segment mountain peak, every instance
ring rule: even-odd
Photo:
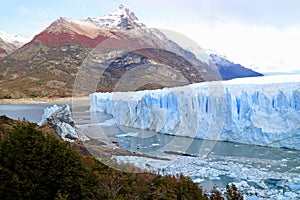
[[[123,18],[127,18],[134,21],[137,20],[138,22],[138,19],[133,12],[131,12],[129,8],[128,8],[122,4],[120,4],[119,9],[114,12],[110,14],[107,15],[109,16],[113,16]]]
[[[119,5],[119,9],[123,10],[121,9],[126,9],[126,7],[122,4]]]
[[[104,17],[92,18],[88,18],[86,21],[92,22],[95,25],[99,27],[108,28],[119,29],[123,29],[127,30],[136,28],[141,27],[145,27],[145,25],[139,22],[138,19],[134,13],[135,12],[130,11],[130,9],[121,4],[117,10],[109,14],[102,16]]]
[[[98,28],[94,26],[94,25],[83,20],[78,20],[69,18],[61,17],[60,18],[53,22],[46,30],[53,33],[63,33],[61,32],[67,33],[74,34],[72,33],[77,33],[81,35],[86,35],[90,36],[95,37],[97,36],[99,31],[97,30]]]
[[[122,4],[120,4],[118,8],[118,10],[123,11],[124,11],[127,12],[125,11],[130,12],[129,8],[128,8]]]

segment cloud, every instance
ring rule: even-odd
[[[25,15],[26,15],[30,14],[30,10],[26,7],[20,7],[19,10],[20,14]]]
[[[202,20],[193,21],[177,20],[176,23],[167,23],[163,22],[157,26],[182,33],[187,37],[197,42],[199,46],[217,51],[218,53],[226,55],[228,59],[260,72],[268,72],[273,71],[288,72],[298,70],[300,66],[299,52],[300,50],[300,26],[290,26],[283,29],[278,29],[274,27],[258,24],[255,25],[247,24],[235,21],[221,21],[213,22]]]
[[[261,72],[276,71],[283,71],[287,72],[299,69],[300,63],[298,54],[300,45],[300,27],[290,27],[280,30],[270,26],[254,25],[248,25],[236,23],[219,23],[205,31],[202,37],[207,40],[207,45],[211,45],[215,49],[223,52],[235,61],[245,65]],[[202,30],[206,30],[204,26]]]
[[[162,0],[139,1],[131,0],[123,0],[122,2],[136,13],[140,20],[148,26],[153,27],[168,29],[181,33],[195,41],[203,48],[207,48],[215,50],[221,54],[225,54],[230,59],[236,62],[261,72],[274,70],[279,71],[290,71],[295,70],[300,67],[300,59],[297,59],[300,45],[300,22],[299,24],[300,13],[298,10],[300,3],[290,0],[283,1],[279,0],[268,0],[262,1],[254,0],[249,2],[234,0],[192,0],[187,3],[183,0],[166,1]],[[29,15],[34,16],[34,20],[41,19],[50,21],[60,16],[65,16],[75,18],[85,16],[100,16],[109,12],[114,11],[121,2],[121,0],[117,0],[109,3],[105,0],[94,0],[94,4],[78,3],[83,1],[76,0],[72,7],[62,6],[61,10],[60,8],[43,5],[44,9],[32,9],[30,10],[26,7],[20,7],[19,12],[23,15]],[[89,6],[93,4],[93,8],[87,9],[82,9]],[[66,3],[66,0],[62,0],[62,3]]]

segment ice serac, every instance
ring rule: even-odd
[[[91,107],[91,111],[100,111],[112,114],[115,119],[117,124],[130,127],[153,130],[163,133],[207,139],[238,142],[242,143],[278,147],[283,147],[295,149],[300,149],[300,75],[290,75],[288,76],[280,76],[248,78],[219,82],[201,83],[194,84],[187,86],[167,89],[147,91],[116,93],[95,93],[90,95]]]
[[[41,123],[40,121],[39,125],[43,125],[47,124],[51,126],[58,136],[62,139],[66,141],[72,142],[76,140],[78,140],[85,141],[89,139],[84,135],[79,132],[76,127],[72,115],[69,105],[63,105],[61,106],[55,105],[52,106],[44,109],[44,114],[43,112]]]

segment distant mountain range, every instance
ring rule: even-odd
[[[219,71],[221,76],[223,80],[228,80],[236,78],[250,77],[263,76],[263,74],[256,72],[248,68],[246,68],[239,64],[233,63],[235,62],[229,61],[226,57],[226,56],[218,54],[217,52],[210,50],[206,50],[207,54],[210,56],[211,60],[215,65]]]
[[[150,29],[140,22],[133,12],[121,5],[117,11],[102,17],[77,20],[66,18],[60,18],[55,21],[43,31],[34,37],[30,42],[26,43],[26,39],[15,35],[19,40],[12,40],[0,33],[0,54],[3,58],[0,62],[0,98],[43,97],[61,97],[72,96],[73,89],[76,77],[82,81],[77,84],[82,96],[95,91],[127,91],[170,87],[205,81],[218,80],[218,73],[208,64],[200,60],[191,52],[183,48],[157,29]],[[234,64],[221,67],[222,63],[216,56],[211,55],[213,61],[219,69],[223,79],[227,79],[245,76],[253,76],[253,71]],[[78,71],[85,74],[78,78]]]
[[[29,42],[30,39],[26,37],[16,34],[9,34],[1,30],[0,31],[0,59],[5,57],[13,52],[19,48],[27,42]]]

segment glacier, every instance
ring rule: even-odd
[[[112,115],[118,125],[142,129],[151,130],[162,133],[210,140],[235,142],[249,144],[276,147],[282,147],[300,150],[300,75],[286,75],[284,76],[271,76],[247,78],[235,79],[227,81],[203,82],[175,88],[165,88],[158,90],[130,92],[94,93],[90,95],[90,108],[91,112],[104,112]]]
[[[44,109],[44,112],[42,116],[42,120],[37,125],[42,126],[48,124],[56,133],[59,137],[65,141],[72,142],[76,140],[86,141],[90,139],[89,138],[83,134],[76,128],[74,120],[71,112],[70,107],[68,104],[64,105],[57,105],[55,104],[50,107]]]

